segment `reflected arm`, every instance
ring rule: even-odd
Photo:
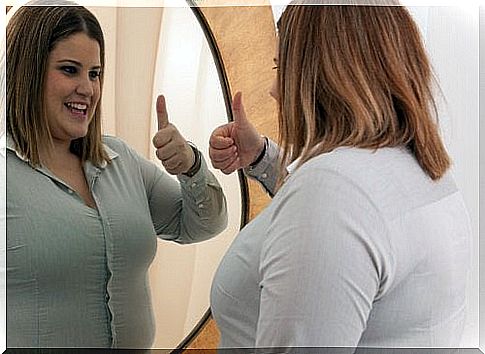
[[[208,170],[206,162],[202,156],[200,170],[192,177],[181,175],[177,176],[178,181],[171,177],[152,162],[142,158],[141,163],[142,173],[144,177],[151,216],[156,233],[161,238],[181,243],[190,243],[199,242],[211,238],[224,230],[227,225],[227,206],[224,193],[214,175]]]

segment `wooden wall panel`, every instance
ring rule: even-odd
[[[272,70],[276,41],[275,27],[271,8],[267,2],[265,6],[229,6],[200,8],[214,36],[216,44],[220,52],[227,77],[231,96],[238,91],[242,92],[243,103],[249,120],[254,124],[260,133],[276,139],[278,134],[277,111],[276,103],[269,94],[276,72]],[[214,321],[210,319],[188,347],[192,349],[206,349],[203,353],[214,353],[219,340],[219,333]],[[255,181],[248,181],[249,207],[249,220],[253,219],[258,213],[266,207],[270,199],[261,187]]]

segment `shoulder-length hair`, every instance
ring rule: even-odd
[[[401,6],[385,6],[327,5],[319,6],[289,5],[278,22],[279,43],[278,68],[279,120],[279,140],[283,148],[282,167],[299,158],[298,166],[315,156],[343,146],[376,149],[384,147],[405,146],[413,153],[422,169],[435,181],[444,175],[451,162],[440,136],[437,121],[437,111],[432,91],[433,74],[417,27],[407,10]]]
[[[76,6],[69,6],[23,6],[14,14],[8,23],[6,31],[7,78],[6,82],[7,90],[6,124],[8,133],[18,151],[34,166],[38,166],[40,162],[39,147],[45,144],[53,144],[52,136],[48,125],[44,100],[44,85],[48,56],[57,43],[74,34],[82,32],[98,42],[100,49],[101,72],[100,83],[102,92],[105,57],[104,37],[100,26],[94,15],[84,7]],[[75,140],[71,144],[71,151],[81,157],[83,162],[87,160],[98,166],[109,159],[101,140],[101,120],[100,113],[101,95],[93,119],[89,126],[86,136]]]

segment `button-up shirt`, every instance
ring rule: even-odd
[[[178,181],[171,177],[155,164],[142,157],[120,140],[113,137],[104,137],[105,148],[111,161],[98,167],[87,161],[83,167],[89,188],[98,209],[89,208],[75,190],[44,167],[34,168],[7,142],[7,346],[12,347],[91,347],[150,348],[154,333],[154,326],[147,275],[148,268],[156,252],[156,237],[181,243],[190,243],[210,238],[224,229],[227,222],[226,202],[222,189],[203,160],[200,169],[193,177],[177,176]]]

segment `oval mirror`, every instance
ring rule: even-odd
[[[191,141],[200,149],[209,165],[208,144],[210,134],[214,128],[227,122],[228,115],[219,76],[210,48],[203,31],[191,9],[184,0],[171,2],[171,7],[156,8],[142,7],[88,7],[99,19],[104,31],[106,42],[106,74],[103,101],[104,132],[122,138],[138,151],[162,167],[155,155],[151,140],[157,129],[156,113],[154,109],[157,95],[161,93],[165,95],[170,122],[175,125],[185,138]],[[156,326],[153,348],[176,348],[182,346],[208,317],[210,285],[218,263],[240,228],[242,212],[242,194],[237,174],[226,175],[212,169],[224,190],[227,201],[229,221],[227,229],[213,239],[198,244],[182,245],[162,240],[158,241],[157,253],[149,272],[153,309]]]

